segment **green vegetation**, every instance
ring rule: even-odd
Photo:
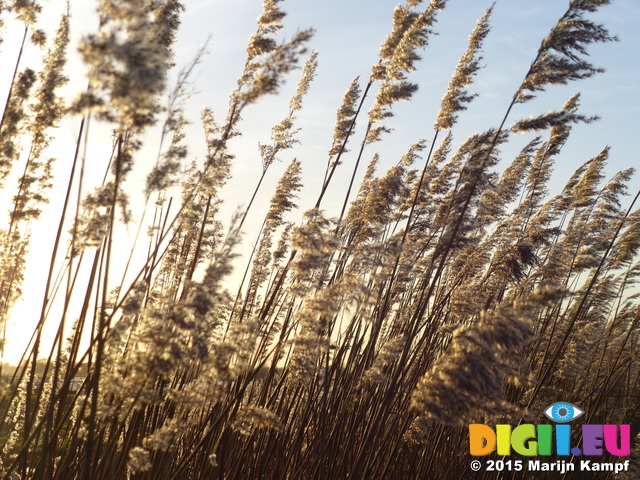
[[[301,31],[283,40],[281,0],[264,0],[256,34],[250,38],[245,64],[221,125],[207,109],[201,117],[208,151],[200,161],[186,166],[184,99],[196,61],[180,72],[176,89],[167,89],[167,71],[173,66],[171,53],[183,6],[178,0],[100,1],[100,32],[84,37],[79,48],[88,69],[88,88],[70,105],[60,97],[69,43],[69,18],[66,14],[49,45],[35,25],[41,9],[34,0],[0,2],[2,16],[24,23],[25,41],[46,45],[41,72],[23,67],[19,59],[12,77],[0,124],[0,182],[18,178],[8,220],[0,235],[0,319],[4,326],[21,291],[31,228],[52,190],[65,195],[57,229],[37,326],[19,366],[3,371],[0,408],[0,470],[7,479],[410,479],[496,478],[495,474],[469,470],[468,423],[540,423],[540,412],[558,400],[575,403],[585,411],[586,423],[631,423],[634,436],[640,427],[638,262],[640,210],[624,197],[632,168],[604,179],[608,148],[583,163],[560,192],[548,192],[552,169],[575,124],[595,120],[579,113],[579,95],[572,96],[559,110],[521,120],[511,118],[512,106],[526,103],[550,86],[585,79],[601,71],[587,60],[587,47],[615,39],[588,17],[608,0],[574,0],[542,43],[498,123],[461,142],[453,137],[456,123],[476,94],[472,90],[493,7],[479,20],[444,96],[430,141],[418,141],[386,172],[377,173],[378,155],[372,158],[358,186],[366,146],[384,141],[395,103],[410,100],[418,87],[410,75],[435,29],[446,0],[408,0],[393,11],[393,26],[368,77],[352,81],[337,112],[335,133],[314,208],[298,213],[303,163],[293,159],[279,181],[264,219],[252,216],[252,205],[273,162],[296,142],[296,123],[317,66],[316,54],[306,50],[312,31]],[[260,145],[262,177],[230,226],[218,221],[223,187],[233,172],[229,142],[240,134],[245,108],[278,91],[287,76],[302,73],[287,116],[272,129],[272,142]],[[113,127],[113,153],[103,184],[85,185],[85,137],[96,120]],[[66,114],[79,117],[78,143],[69,178],[52,178],[53,159],[46,157],[52,131]],[[130,211],[128,186],[148,131],[161,126],[159,153],[143,193],[144,213]],[[115,259],[128,256],[114,247],[122,221],[135,233],[150,228],[141,268],[133,250],[124,277],[114,274]],[[351,179],[338,212],[323,211],[328,187],[340,175]],[[260,234],[245,266],[236,258],[242,232],[251,223]],[[512,160],[501,153],[514,132],[537,133]],[[42,332],[52,323],[57,328],[52,347]],[[564,478],[586,478],[585,474],[568,472]],[[355,150],[347,163],[346,144]]]

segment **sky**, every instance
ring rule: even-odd
[[[315,33],[309,48],[319,52],[317,75],[297,117],[299,145],[284,153],[269,173],[249,219],[259,225],[280,175],[294,156],[302,162],[304,188],[299,199],[300,211],[290,218],[299,222],[302,211],[312,208],[318,195],[332,139],[336,111],[351,80],[359,76],[363,86],[378,58],[378,48],[391,29],[395,0],[286,0],[280,6],[288,13],[282,38],[289,38],[298,30],[314,27]],[[591,46],[591,62],[607,71],[597,77],[541,92],[537,99],[513,110],[510,122],[561,107],[575,92],[581,92],[581,114],[601,116],[597,123],[576,126],[556,165],[552,186],[559,190],[574,169],[610,145],[609,178],[620,169],[639,164],[636,143],[638,118],[640,113],[640,5],[636,0],[615,0],[592,17],[620,38],[620,42]],[[189,160],[202,160],[204,140],[199,122],[201,108],[210,107],[220,122],[224,120],[229,96],[243,67],[247,40],[254,31],[262,6],[260,0],[187,0],[175,50],[177,67],[188,64],[205,44],[206,52],[193,74],[193,92],[187,104]],[[478,94],[453,130],[454,147],[470,135],[498,125],[543,39],[569,4],[563,0],[498,0],[491,19],[492,30],[483,46],[483,67],[470,91]],[[393,106],[394,117],[386,124],[394,130],[364,152],[365,163],[375,152],[381,155],[379,174],[398,161],[410,146],[421,139],[431,140],[439,105],[457,61],[466,48],[468,35],[491,2],[482,0],[449,0],[447,8],[438,15],[437,36],[432,37],[411,80],[421,85],[412,102]],[[288,114],[288,100],[295,88],[299,73],[295,71],[278,96],[267,97],[245,111],[240,128],[244,135],[232,141],[231,150],[236,156],[232,177],[222,195],[225,201],[219,217],[225,224],[237,208],[246,204],[261,171],[258,142],[269,143],[271,127]],[[9,328],[5,360],[14,361],[32,330],[36,317],[32,306],[41,303],[43,267],[49,261],[51,232],[62,202],[58,193],[44,212],[42,223],[34,226],[34,242],[25,281],[25,297],[16,306]],[[322,206],[329,217],[338,215],[364,126],[361,122],[342,166]],[[7,18],[0,53],[0,99],[6,95],[8,72],[13,68],[22,27],[15,19]],[[80,119],[70,116],[65,118],[57,131],[52,153],[61,158],[56,173],[62,177],[68,174],[70,153],[74,145]],[[108,125],[92,125],[89,154],[95,180],[102,175],[108,159],[111,142]],[[95,1],[72,0],[72,52],[80,38],[96,30]],[[151,132],[128,187],[135,205],[136,193],[144,189],[145,173],[154,163],[157,137]],[[71,80],[64,93],[70,98],[85,87],[84,67],[76,55],[72,53],[67,74]],[[51,0],[45,3],[39,26],[48,30],[54,29],[66,2]],[[504,168],[531,137],[515,135],[503,150]],[[257,229],[249,221],[241,254],[250,248]],[[37,62],[33,45],[27,51],[27,61]],[[639,174],[631,182],[632,193],[640,188]],[[129,239],[136,232],[126,231]]]
[[[299,156],[310,179],[323,173],[331,139],[336,110],[350,81],[358,75],[365,84],[373,64],[377,63],[379,46],[391,29],[391,16],[396,0],[299,1],[284,2],[286,34],[312,26],[316,31],[311,47],[319,52],[317,76],[298,119],[300,147],[283,156],[282,170],[292,156]],[[559,108],[576,92],[581,92],[581,112],[587,115],[599,115],[602,119],[594,124],[576,126],[556,168],[558,189],[574,169],[608,145],[612,147],[608,174],[638,163],[634,147],[636,119],[640,113],[640,90],[636,79],[640,77],[640,5],[632,0],[617,0],[593,16],[620,38],[620,42],[594,46],[590,50],[592,63],[607,70],[604,74],[563,87],[554,87],[540,94],[537,100],[515,109],[510,116],[511,121]],[[463,115],[453,132],[455,145],[472,134],[498,125],[515,90],[522,80],[542,40],[565,10],[568,2],[557,0],[531,2],[520,0],[497,1],[492,19],[492,31],[485,42],[483,68],[470,91],[480,94]],[[474,0],[451,0],[434,27],[438,33],[421,54],[423,58],[411,79],[421,86],[411,103],[397,104],[394,108],[395,117],[388,123],[394,130],[379,144],[369,146],[365,152],[366,159],[378,151],[381,155],[381,171],[395,163],[410,145],[421,139],[431,140],[440,102],[459,57],[466,48],[468,35],[491,2]],[[226,2],[218,0],[198,3],[184,17],[184,33],[178,51],[187,56],[203,43],[206,35],[211,35],[209,54],[203,61],[198,79],[202,91],[196,97],[222,117],[226,107],[226,95],[242,67],[244,44],[254,28],[252,21],[261,11],[257,1]],[[239,157],[233,171],[243,180],[238,187],[240,195],[248,179],[258,175],[257,141],[268,141],[270,127],[286,114],[286,99],[298,80],[294,76],[279,98],[267,98],[245,114],[246,135],[238,140]],[[510,149],[504,149],[506,162],[529,140],[515,135]],[[302,209],[312,207],[319,188],[316,182],[308,182],[304,191],[310,199]],[[334,190],[337,204],[342,201],[343,184],[336,182]],[[346,179],[351,172],[348,157],[342,171]],[[362,138],[356,134],[350,158],[354,160],[356,143]],[[324,208],[332,209],[329,198]],[[636,177],[633,186],[640,186]],[[280,175],[273,173],[272,181]]]

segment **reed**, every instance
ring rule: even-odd
[[[313,30],[284,34],[282,0],[266,0],[221,124],[207,108],[200,117],[206,148],[203,157],[187,164],[189,139],[184,105],[206,47],[178,74],[176,87],[168,89],[168,73],[174,66],[173,49],[184,5],[176,0],[99,2],[99,31],[83,38],[78,48],[87,67],[87,89],[71,103],[62,98],[69,41],[69,5],[50,44],[35,27],[42,9],[36,1],[0,2],[0,15],[24,23],[24,41],[45,45],[41,72],[25,67],[19,53],[0,121],[0,181],[15,192],[0,238],[0,325],[4,328],[21,293],[31,231],[52,191],[65,192],[35,328],[19,365],[3,366],[0,388],[0,472],[5,479],[247,479],[496,478],[469,468],[466,424],[533,421],[546,406],[560,399],[583,406],[590,423],[631,423],[635,435],[640,427],[640,392],[638,279],[640,272],[640,194],[625,200],[633,168],[605,179],[608,147],[576,169],[559,193],[550,194],[552,172],[574,125],[597,120],[579,112],[579,93],[553,111],[517,121],[512,112],[553,85],[563,85],[602,73],[588,58],[588,46],[617,39],[589,17],[608,0],[573,0],[541,45],[496,123],[462,141],[455,137],[456,124],[479,93],[474,90],[494,5],[478,20],[434,117],[432,141],[418,140],[385,172],[377,173],[381,157],[375,154],[362,174],[368,147],[387,138],[396,103],[411,100],[418,88],[411,75],[434,34],[446,0],[408,0],[393,11],[393,26],[368,77],[351,82],[337,111],[324,177],[318,180],[316,199],[302,198],[304,158],[292,160],[276,184],[262,219],[254,203],[280,154],[298,144],[296,120],[304,114],[303,99],[316,80],[318,54],[307,50]],[[271,140],[259,144],[261,175],[248,190],[247,205],[225,224],[219,213],[235,159],[232,140],[242,134],[242,118],[266,95],[278,95],[285,80],[300,69],[300,79],[283,119],[271,129]],[[47,149],[64,115],[79,117],[77,143],[68,178],[55,178]],[[87,149],[99,133],[97,121],[113,128],[111,158],[100,182],[89,185]],[[141,210],[133,205],[131,183],[153,130],[161,132],[155,161],[147,174]],[[338,176],[349,179],[334,212],[322,209]],[[516,131],[535,135],[512,159],[503,153]],[[131,251],[122,252],[123,225],[137,234]],[[246,247],[245,231],[257,232],[253,249]],[[113,265],[127,257],[124,274]],[[349,144],[355,160],[346,161]],[[586,478],[570,471],[565,478]]]

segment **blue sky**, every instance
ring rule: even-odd
[[[391,16],[397,0],[290,0],[280,4],[287,13],[283,38],[289,37],[297,30],[312,27],[316,30],[310,48],[319,52],[319,65],[317,75],[298,118],[300,145],[282,157],[282,164],[270,175],[273,185],[292,156],[299,157],[310,180],[305,183],[305,194],[309,195],[307,207],[312,207],[318,187],[313,180],[326,163],[326,154],[331,142],[336,110],[349,83],[358,75],[365,84],[372,65],[377,62],[379,46],[391,28]],[[611,145],[610,173],[637,163],[634,143],[636,119],[640,117],[640,88],[636,79],[640,76],[640,6],[635,0],[616,0],[593,15],[594,19],[605,24],[621,42],[591,46],[590,51],[593,64],[607,69],[604,74],[563,87],[551,87],[536,100],[513,110],[510,121],[558,108],[574,93],[581,92],[582,113],[602,117],[596,124],[576,126],[556,169],[559,183],[581,163],[594,156],[606,145]],[[188,117],[193,123],[190,133],[191,158],[201,157],[203,142],[198,122],[201,109],[209,106],[220,121],[224,119],[230,93],[242,69],[247,38],[254,32],[262,6],[260,0],[188,0],[175,50],[177,66],[186,64],[208,40],[208,52],[194,75],[195,92],[188,104]],[[483,49],[483,67],[470,91],[480,95],[460,117],[460,123],[453,129],[454,143],[459,144],[469,135],[498,125],[514,92],[527,70],[541,41],[567,7],[569,1],[557,0],[504,0],[496,2],[491,22],[492,29]],[[423,138],[430,140],[440,101],[459,57],[466,47],[468,35],[491,2],[482,0],[450,0],[445,10],[438,15],[437,34],[421,54],[423,58],[411,79],[421,86],[411,103],[397,104],[394,108],[395,117],[387,123],[394,129],[381,143],[367,147],[365,158],[381,152],[381,167],[395,163],[410,145]],[[238,183],[229,182],[229,209],[247,201],[240,196],[259,172],[257,142],[268,142],[271,126],[287,114],[287,103],[298,79],[295,72],[279,96],[268,97],[246,111],[241,128],[243,135],[231,146],[238,156],[233,173]],[[76,2],[72,7],[75,40],[95,29],[94,2]],[[505,151],[505,164],[510,158],[510,148],[515,152],[528,140],[515,135]],[[69,76],[81,88],[85,88],[80,63],[74,63]],[[70,140],[78,119],[66,119]],[[343,174],[349,176],[349,158],[345,158]],[[352,151],[361,138],[357,132],[351,144]],[[342,186],[338,181],[335,190],[340,191]]]
[[[299,202],[301,212],[315,205],[334,129],[335,113],[351,80],[358,75],[365,84],[373,64],[377,63],[379,46],[390,30],[396,0],[289,0],[280,4],[287,13],[283,37],[288,38],[297,30],[313,27],[316,32],[309,48],[319,51],[317,76],[298,116],[300,145],[285,153],[269,173],[247,227],[245,248],[251,245],[256,231],[251,222],[259,224],[280,174],[293,156],[301,159],[305,185]],[[560,107],[573,93],[582,92],[582,114],[602,116],[598,123],[576,126],[557,163],[553,183],[558,191],[574,169],[608,145],[612,147],[608,174],[639,163],[635,140],[640,109],[640,4],[635,0],[616,0],[593,16],[620,37],[620,42],[593,46],[590,50],[593,63],[608,70],[595,78],[542,92],[536,100],[514,109],[509,122]],[[202,159],[204,143],[199,122],[200,109],[210,107],[221,122],[225,117],[229,94],[243,68],[246,41],[256,28],[256,19],[262,8],[260,0],[185,0],[186,7],[176,49],[177,66],[187,64],[210,37],[207,54],[195,71],[193,95],[189,98],[187,116],[192,123],[188,133],[189,159]],[[493,28],[483,47],[483,67],[470,91],[480,94],[453,130],[454,146],[461,143],[470,135],[498,125],[542,40],[565,10],[568,0],[503,0],[496,2],[491,22]],[[439,34],[421,54],[423,58],[411,79],[421,86],[412,102],[394,106],[395,117],[386,124],[394,130],[383,137],[383,142],[366,147],[361,174],[369,158],[377,151],[381,156],[379,174],[397,162],[410,145],[421,139],[431,140],[439,105],[457,61],[466,48],[468,35],[491,2],[482,0],[450,0],[435,28]],[[288,114],[288,100],[299,77],[296,71],[279,96],[269,97],[245,110],[240,128],[244,135],[232,141],[231,150],[237,155],[232,177],[222,196],[226,200],[220,219],[226,223],[235,209],[246,203],[261,170],[257,142],[269,142],[270,128]],[[28,305],[40,302],[41,285],[36,284],[49,251],[48,243],[34,244],[27,279],[27,298],[18,305],[8,338],[22,339],[31,332],[33,321]],[[330,216],[337,216],[364,127],[361,122],[323,207]],[[79,0],[71,3],[74,42],[97,27],[93,1]],[[108,159],[110,140],[108,126],[93,126],[90,155],[98,177]],[[79,118],[66,118],[57,133],[56,154],[66,158],[73,147]],[[0,56],[1,65],[13,65],[21,27],[8,19]],[[153,165],[155,148],[153,136],[138,161],[139,169],[129,183],[132,197],[144,187],[145,172]],[[43,27],[54,29],[65,2],[48,1],[40,21]],[[55,219],[60,207],[60,198],[52,200],[41,226],[34,226],[34,238],[50,238],[48,218]],[[76,58],[71,60],[69,96],[85,87],[83,67]],[[530,137],[514,135],[504,152],[503,168]],[[0,78],[0,97],[6,95],[6,74]],[[68,160],[59,162],[59,175],[66,175]],[[632,180],[632,191],[640,188],[639,174]],[[300,221],[299,211],[290,220]]]
[[[610,172],[636,164],[635,124],[640,112],[640,90],[636,82],[640,75],[640,5],[632,0],[617,0],[593,16],[620,37],[620,42],[593,46],[590,50],[593,63],[606,69],[606,73],[591,79],[542,92],[537,100],[515,109],[510,121],[558,108],[574,93],[581,92],[582,112],[587,115],[598,114],[602,119],[593,125],[577,125],[556,167],[558,186],[581,163],[594,156],[606,145],[611,145]],[[331,139],[335,112],[350,81],[358,75],[364,84],[377,57],[379,45],[391,29],[391,14],[397,1],[332,0],[326,1],[299,0],[282,3],[287,12],[285,37],[298,29],[313,27],[316,31],[311,47],[319,52],[318,74],[299,116],[301,146],[284,157],[298,156],[303,162],[303,168],[313,179],[318,166],[324,166]],[[480,95],[460,118],[460,123],[454,130],[454,141],[459,144],[470,134],[498,125],[514,92],[527,70],[541,41],[565,10],[568,2],[556,0],[541,1],[505,0],[496,3],[492,20],[492,31],[485,42],[483,68],[471,90]],[[411,144],[421,138],[431,139],[439,103],[458,59],[466,47],[467,37],[490,2],[474,0],[452,0],[440,15],[436,29],[439,33],[422,53],[423,59],[412,79],[421,86],[412,103],[394,106],[395,117],[388,124],[395,129],[382,143],[367,147],[366,159],[379,150],[383,166],[395,163]],[[187,57],[211,35],[209,54],[202,63],[198,78],[200,93],[194,97],[195,103],[210,106],[221,117],[226,110],[226,96],[241,69],[246,38],[254,31],[254,20],[260,11],[259,1],[251,0],[234,1],[212,0],[199,2],[186,11],[178,53]],[[258,166],[256,141],[268,141],[269,128],[286,113],[286,100],[296,81],[295,75],[279,98],[268,98],[245,113],[245,135],[237,142],[239,154],[236,171],[244,187]],[[513,153],[527,140],[516,135],[512,141]],[[313,181],[306,183],[306,193],[315,198]],[[342,172],[347,176],[350,172],[347,158]],[[505,163],[510,158],[506,148]]]

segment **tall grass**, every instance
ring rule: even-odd
[[[167,90],[167,74],[183,5],[177,0],[129,2],[100,2],[98,33],[84,37],[79,48],[88,71],[87,90],[69,105],[60,97],[69,39],[69,14],[64,14],[39,73],[16,63],[0,123],[0,181],[18,178],[0,249],[0,315],[4,326],[20,293],[32,226],[52,190],[64,195],[36,327],[19,365],[3,371],[0,408],[0,470],[7,479],[180,479],[497,478],[492,474],[469,470],[467,423],[540,423],[540,412],[558,399],[581,405],[589,423],[630,423],[635,433],[640,426],[640,378],[637,286],[640,216],[635,197],[625,201],[632,168],[605,179],[608,147],[577,169],[560,192],[548,192],[552,171],[574,124],[595,120],[580,113],[577,94],[557,110],[521,120],[511,118],[514,105],[525,104],[549,86],[580,80],[601,72],[586,59],[588,46],[616,39],[588,18],[608,0],[573,0],[539,48],[497,124],[460,142],[454,139],[454,126],[471,101],[493,7],[478,21],[444,95],[430,142],[418,141],[386,172],[377,173],[377,155],[364,167],[366,146],[384,140],[395,103],[410,100],[418,87],[410,75],[433,34],[447,0],[408,0],[393,11],[393,26],[368,77],[352,81],[338,109],[334,135],[315,205],[298,216],[303,163],[294,158],[278,183],[264,218],[255,218],[253,202],[277,156],[298,142],[296,122],[317,69],[316,54],[307,51],[310,29],[283,39],[281,0],[266,0],[225,118],[219,125],[209,109],[201,117],[206,143],[205,157],[188,166],[184,99],[200,55],[178,75],[177,87]],[[277,94],[287,75],[300,68],[302,73],[287,114],[272,130],[271,142],[260,145],[262,168],[258,185],[248,187],[247,205],[227,226],[219,221],[224,187],[232,172],[231,140],[240,135],[244,109],[268,94]],[[68,179],[51,177],[54,160],[46,158],[52,130],[66,114],[80,117],[77,147]],[[113,127],[113,151],[102,184],[88,185],[86,143],[97,120]],[[142,193],[144,212],[131,211],[129,182],[149,129],[161,127],[157,158]],[[24,41],[46,42],[35,26],[41,9],[35,1],[15,1],[3,6],[3,16],[24,23]],[[350,179],[336,212],[323,211],[327,191],[338,175]],[[512,160],[502,154],[514,131],[538,133]],[[121,222],[137,233],[134,251],[125,254],[118,248]],[[240,263],[241,235],[250,223],[260,233]],[[127,257],[125,275],[113,266]],[[53,340],[43,333],[54,324]],[[355,151],[346,162],[347,144]]]

